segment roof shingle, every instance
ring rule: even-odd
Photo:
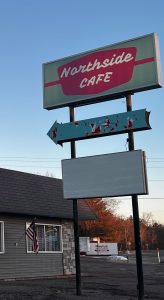
[[[12,170],[4,169],[0,168],[0,213],[7,213],[28,215],[35,216],[52,217],[66,219],[73,219],[73,200],[63,200],[63,191],[62,180],[54,178],[26,173]],[[79,219],[94,219],[97,217],[91,209],[90,209],[85,200],[78,200],[79,215]]]

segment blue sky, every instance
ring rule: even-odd
[[[68,108],[47,111],[43,109],[42,76],[42,64],[57,59],[119,42],[154,32],[159,35],[162,68],[164,64],[164,39],[163,18],[164,4],[163,0],[156,2],[149,0],[128,1],[92,0],[85,1],[71,0],[67,1],[17,0],[0,1],[0,54],[0,101],[1,105],[0,114],[0,150],[0,167],[45,175],[48,172],[56,177],[61,177],[61,159],[70,158],[70,143],[64,144],[63,148],[54,144],[47,136],[47,132],[56,120],[63,123],[69,121],[69,113]],[[133,99],[133,110],[145,108],[151,112],[150,121],[152,130],[135,133],[135,148],[145,150],[147,158],[149,189],[149,196],[140,197],[139,203],[140,213],[152,213],[154,218],[164,223],[164,192],[162,188],[164,183],[164,141],[163,137],[164,125],[163,119],[164,105],[164,93],[163,88],[134,94]],[[127,134],[77,142],[77,157],[100,154],[118,152],[127,150]],[[76,119],[84,119],[122,112],[126,111],[125,99],[121,99],[88,106],[79,107],[75,111]],[[126,215],[131,215],[131,199],[121,200],[119,213]]]

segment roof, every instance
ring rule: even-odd
[[[0,168],[0,213],[28,215],[38,217],[36,216],[51,217],[66,219],[73,219],[73,200],[63,200],[63,189],[62,180],[54,178],[11,170]],[[95,213],[91,210],[85,200],[78,200],[79,220],[95,219],[96,217]]]

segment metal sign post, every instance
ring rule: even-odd
[[[79,231],[78,212],[78,201],[77,199],[73,199],[73,208],[74,226],[74,231],[75,249],[75,254],[76,272],[76,293],[77,295],[81,295],[81,274],[80,261],[80,257],[79,238]],[[76,158],[76,152],[75,141],[71,141],[70,143],[71,147],[71,159]],[[74,122],[75,121],[74,114],[74,107],[70,107],[70,122]]]
[[[137,275],[138,281],[138,287],[137,285],[138,293],[138,300],[140,300],[144,299],[144,283],[143,276],[142,257],[141,245],[140,232],[139,214],[138,203],[138,196],[133,194],[132,199],[133,216],[134,230],[135,243],[136,255]],[[134,144],[134,135],[132,131],[131,131],[128,133],[129,151],[133,151],[135,149]],[[132,111],[132,102],[131,95],[128,95],[126,98],[127,111]]]

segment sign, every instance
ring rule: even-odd
[[[117,243],[90,243],[90,249],[87,253],[87,255],[102,255],[100,256],[105,255],[118,255],[118,247]]]
[[[101,155],[71,159],[67,159],[62,161],[62,171],[64,198],[67,199],[79,199],[101,197],[110,197],[135,195],[142,195],[148,193],[146,172],[144,152],[140,150],[134,151],[128,151],[124,152]]]
[[[132,93],[146,90],[161,87],[161,80],[160,63],[158,39],[156,34],[150,34],[138,38],[111,45],[84,53],[79,54],[51,62],[43,64],[43,78],[44,100],[44,108],[49,109],[74,105],[83,105],[102,101],[115,99],[120,97],[124,97],[127,93]]]
[[[149,122],[149,113],[144,109],[123,113],[88,119],[89,120],[83,120],[70,123],[60,124],[56,121],[50,129],[48,133],[47,133],[50,138],[54,141],[54,143],[62,145],[62,143],[74,140],[74,141],[79,140],[105,136],[119,134],[128,132],[130,130],[137,131],[142,130],[151,129]]]

